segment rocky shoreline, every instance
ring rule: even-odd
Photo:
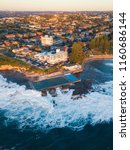
[[[12,71],[10,70],[18,72],[24,75],[28,80],[33,81],[38,80],[38,78],[41,78],[43,80],[54,78],[62,75],[66,73],[66,74],[69,73],[73,73],[73,74],[75,73],[82,72],[84,67],[84,63],[85,64],[90,61],[104,59],[112,59],[113,57],[113,55],[105,54],[107,55],[94,55],[90,57],[85,59],[83,62],[82,66],[82,70],[76,70],[75,72],[73,71],[74,72],[68,71],[70,72],[63,72],[65,73],[61,72],[56,72],[49,74],[45,75],[33,72],[29,72],[26,68],[22,67],[22,68],[16,66],[6,65],[1,65],[0,67],[0,71]]]
[[[15,70],[0,70],[0,74],[1,74],[10,81],[11,80],[13,82],[15,82],[21,85],[26,85],[27,88],[32,89],[34,88],[31,88],[30,83],[32,83],[32,81],[24,74],[26,73],[19,72]],[[89,92],[87,91],[92,90],[92,85],[93,81],[89,80],[84,80],[82,83],[82,81],[72,85],[69,85],[66,87],[63,86],[62,88],[64,89],[65,88],[72,89],[74,90],[73,94],[75,95],[79,94],[77,95],[81,95],[85,93],[84,91]],[[102,57],[100,56],[91,58],[84,60],[84,64],[85,64],[91,61],[98,60],[108,59],[112,59],[112,55],[106,55],[108,56]],[[48,90],[53,93],[50,94],[55,95],[55,94],[56,93],[51,91],[55,91],[55,89],[53,88],[51,88]],[[47,90],[45,90],[41,92],[44,97],[47,94],[46,91]],[[76,75],[79,76],[79,73]],[[52,77],[55,78],[55,76]],[[51,76],[50,80],[52,78]]]
[[[6,78],[8,82],[12,82],[16,83],[20,85],[24,85],[28,88],[30,89],[29,81],[24,74],[14,70],[0,70],[0,75],[1,75],[5,78]]]

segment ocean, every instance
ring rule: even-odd
[[[92,89],[88,93],[78,96],[77,95],[73,96],[73,89],[69,89],[65,91],[61,91],[58,87],[57,92],[57,97],[52,97],[48,92],[47,96],[42,97],[40,92],[35,90],[28,89],[28,87],[26,84],[26,80],[19,81],[18,77],[16,78],[8,74],[4,74],[0,75],[0,150],[112,150],[113,148],[113,81],[113,64],[112,60],[96,60],[88,63],[84,66],[84,71],[78,77],[83,81],[88,80],[92,80]]]

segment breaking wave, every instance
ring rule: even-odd
[[[107,66],[111,66],[112,68],[113,64],[110,62],[105,62],[107,63],[103,63]]]
[[[24,86],[19,86],[18,84],[10,82],[6,82],[8,81],[0,75],[0,110],[3,114],[6,119],[4,121],[5,125],[9,125],[11,122],[15,122],[20,129],[31,128],[41,130],[46,132],[54,128],[62,128],[67,127],[77,131],[82,130],[86,124],[90,124],[94,125],[98,123],[107,122],[111,120],[113,115],[112,110],[112,85],[112,81],[101,84],[95,87],[95,91],[91,92],[88,94],[81,96],[77,98],[72,96],[73,91],[69,90],[63,93],[60,89],[57,89],[57,97],[53,97],[48,93],[46,97],[42,97],[40,92],[33,90],[29,90]],[[98,90],[103,89],[104,90]]]
[[[96,68],[93,68],[93,71],[100,74],[105,75],[107,74],[102,71]]]

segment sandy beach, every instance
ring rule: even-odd
[[[107,55],[94,55],[90,57],[85,59],[83,63],[83,64],[89,61],[95,60],[106,59],[113,59],[113,55],[105,54]]]

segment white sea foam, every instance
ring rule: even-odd
[[[97,91],[103,94],[104,96],[104,94],[107,95],[111,95],[112,97],[113,93],[113,86],[112,88],[113,84],[113,81],[109,81],[109,82],[104,83],[106,84],[102,83],[99,85],[94,85],[94,87],[93,87],[95,91]]]
[[[71,90],[66,93],[62,93],[59,88],[58,90],[57,88],[57,93],[58,93],[57,97],[52,97],[49,93],[46,97],[42,97],[40,92],[33,90],[27,90],[24,86],[20,86],[14,83],[8,83],[1,75],[0,77],[0,111],[3,111],[4,115],[7,118],[6,121],[7,126],[10,121],[14,121],[17,123],[18,127],[22,129],[27,127],[32,128],[41,129],[39,130],[47,131],[54,128],[58,128],[67,127],[72,129],[73,130],[81,130],[88,123],[94,124],[104,122],[109,122],[112,118],[112,82],[108,82],[104,84],[100,85],[101,86],[107,90],[103,93],[104,92],[91,92],[88,94],[82,97],[78,98],[78,100],[73,100],[72,93],[74,92]],[[54,106],[54,102],[55,100],[55,104]]]
[[[113,65],[113,63],[111,62],[105,62],[107,63],[103,63],[107,66],[108,66],[112,67]]]
[[[105,75],[104,76],[108,74],[96,68],[93,68],[93,70],[97,73],[101,75]]]

